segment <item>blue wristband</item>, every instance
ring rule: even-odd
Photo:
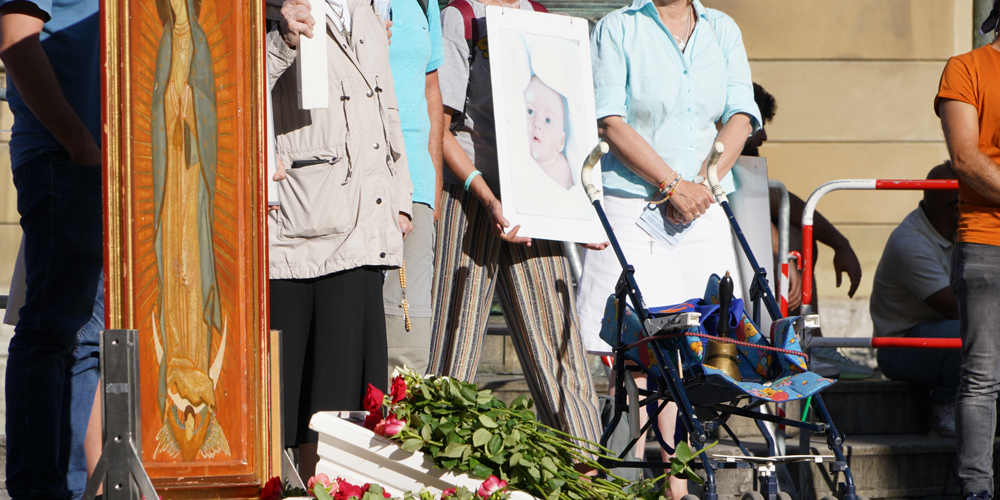
[[[464,189],[467,193],[474,178],[483,174],[478,170],[474,170],[466,179],[464,183]]]

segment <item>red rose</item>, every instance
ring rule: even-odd
[[[441,496],[441,500],[446,500],[456,495],[457,491],[456,492],[456,488],[451,488],[443,491],[442,490]]]
[[[337,491],[333,496],[334,500],[347,500],[351,498],[362,498],[364,491],[359,487],[349,483],[338,477],[337,479],[338,487]]]
[[[364,423],[364,426],[366,429],[373,430],[376,428],[378,423],[382,420],[382,416],[380,411],[371,411],[367,416]]]
[[[390,392],[392,403],[397,403],[403,401],[406,397],[407,386],[402,376],[396,376],[392,381]]]
[[[280,477],[275,476],[267,481],[261,491],[260,496],[260,500],[280,500],[284,489]]]
[[[384,393],[369,383],[366,395],[365,395],[363,402],[363,408],[370,412],[380,411],[380,410],[384,403]]]

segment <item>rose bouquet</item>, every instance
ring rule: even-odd
[[[380,485],[367,483],[362,486],[354,485],[339,477],[332,481],[326,474],[320,473],[310,478],[307,483],[307,490],[292,487],[287,484],[283,485],[279,477],[273,477],[264,486],[260,495],[260,500],[279,500],[284,498],[309,496],[319,500],[474,500],[506,500],[510,496],[507,490],[507,482],[492,476],[484,481],[475,494],[463,487],[443,491],[438,499],[430,491],[424,490],[416,494],[407,491],[401,499],[393,499]]]
[[[419,450],[432,459],[437,467],[462,471],[479,478],[488,478],[478,496],[492,491],[485,485],[492,480],[541,498],[578,500],[604,498],[627,500],[639,499],[653,500],[662,497],[662,491],[656,489],[652,480],[631,483],[613,474],[598,462],[599,458],[615,458],[613,452],[599,445],[564,433],[538,422],[531,410],[533,401],[521,396],[508,405],[493,396],[489,390],[478,390],[475,385],[446,377],[421,376],[412,370],[404,369],[393,379],[389,395],[370,386],[363,406],[369,413],[364,426],[399,442],[402,449],[411,452]],[[688,464],[695,456],[685,443],[680,443],[668,475],[685,475],[698,482],[702,482]],[[601,477],[586,476],[576,470],[576,463],[595,470]]]

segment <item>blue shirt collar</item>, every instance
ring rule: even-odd
[[[652,5],[652,0],[633,0],[630,6],[625,9],[628,11],[636,11],[641,10],[648,5]],[[698,17],[706,18],[706,9],[699,0],[693,0],[692,5]],[[655,11],[655,6],[652,6],[653,10]]]

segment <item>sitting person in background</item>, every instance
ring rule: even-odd
[[[913,210],[890,235],[875,274],[870,309],[875,337],[944,338],[960,338],[957,297],[950,286],[951,256],[958,225],[958,190],[926,190],[918,208]],[[877,355],[878,364],[885,377],[929,387],[932,406],[930,425],[932,431],[944,436],[955,436],[954,403],[959,383],[960,352],[956,350],[928,349],[879,349]],[[949,160],[930,171],[926,179],[957,179]]]
[[[860,263],[849,242],[830,222],[817,211],[814,216],[813,268],[818,260],[818,246],[815,241],[823,243],[834,249],[833,261],[837,288],[841,285],[843,272],[847,273],[850,283],[848,294],[852,299],[859,286],[862,273]],[[856,362],[841,353],[834,346],[812,349],[811,369],[824,376],[845,379],[870,379],[874,374],[872,369]],[[789,191],[790,218],[789,223],[789,252],[802,252],[801,224],[805,201]],[[788,315],[801,315],[801,274],[793,262],[789,264],[789,284]],[[769,123],[776,113],[776,99],[760,85],[754,82],[754,97],[765,123]],[[770,209],[772,225],[772,238],[775,263],[778,257],[778,219],[780,196],[778,189],[770,189]],[[768,138],[763,124],[760,129],[748,138],[741,155],[757,157],[759,153],[758,149]],[[812,293],[812,313],[818,313],[818,297],[815,278]],[[821,330],[817,330],[813,335],[822,336]]]

